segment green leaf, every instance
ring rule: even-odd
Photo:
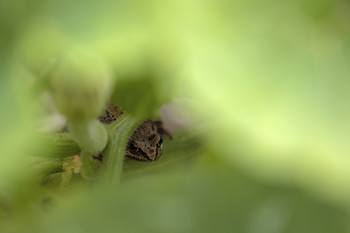
[[[36,150],[33,151],[33,156],[37,156],[47,158],[63,158],[79,154],[81,151],[81,149],[74,140],[71,134],[69,133],[43,133],[38,135],[38,141],[42,146]]]

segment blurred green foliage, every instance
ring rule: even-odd
[[[260,233],[269,232],[349,232],[350,174],[350,120],[350,95],[348,89],[350,85],[350,3],[345,0],[309,0],[287,1],[268,0],[234,1],[230,0],[108,1],[1,0],[0,6],[0,232],[89,232],[104,231],[127,232],[238,232]],[[130,114],[130,118],[106,129],[109,140],[107,152],[112,156],[107,166],[101,168],[105,178],[114,177],[121,182],[117,185],[86,181],[78,173],[69,175],[62,165],[81,149],[85,154],[85,146],[79,142],[80,137],[85,137],[92,147],[99,140],[89,133],[60,136],[38,132],[45,119],[56,113],[55,105],[70,123],[94,119],[109,99]],[[173,140],[165,139],[163,156],[154,163],[147,164],[125,159],[123,165],[121,154],[129,136],[140,120],[158,116],[158,110],[165,103],[179,104],[191,117],[187,128],[175,133]],[[71,180],[67,187],[59,189],[63,179]],[[84,56],[80,54],[93,54],[92,58]]]

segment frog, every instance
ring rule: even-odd
[[[99,116],[98,120],[104,124],[109,124],[116,120],[119,116],[120,117],[123,113],[122,109],[117,106],[113,104],[108,104],[108,105],[105,109],[103,113]]]
[[[146,120],[140,125],[132,135],[129,140],[126,147],[125,154],[129,158],[141,161],[150,162],[156,161],[160,157],[162,153],[163,147],[163,139],[159,132],[158,133],[158,128],[154,121],[150,120]]]
[[[161,156],[163,148],[163,139],[161,134],[167,134],[171,139],[171,135],[162,127],[162,122],[159,120],[152,119],[148,119],[143,121],[141,125],[134,131],[127,144],[125,151],[125,156],[132,159],[144,162],[153,162],[157,160]],[[110,103],[106,108],[99,118],[100,122],[105,124],[109,124],[118,119],[123,113],[122,109],[115,105]]]

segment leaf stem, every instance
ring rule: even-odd
[[[143,121],[129,114],[125,113],[118,120],[114,122],[110,125],[106,126],[109,136],[109,140],[108,144],[103,160],[103,171],[102,178],[101,182],[106,185],[118,185],[121,177],[126,146],[128,141],[132,134]]]

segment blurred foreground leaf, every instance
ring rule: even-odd
[[[27,225],[24,229],[33,229],[37,232],[68,232],[77,230],[81,232],[111,231],[122,232],[287,232],[292,233],[327,232],[349,232],[348,213],[345,209],[332,207],[292,187],[284,186],[266,185],[249,178],[221,161],[211,158],[208,162],[193,171],[173,172],[145,179],[140,179],[125,183],[116,189],[96,190],[83,198],[76,198],[73,203],[48,216],[44,216]],[[213,169],[212,163],[216,163]]]

